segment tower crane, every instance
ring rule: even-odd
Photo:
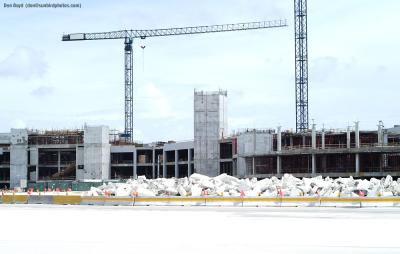
[[[121,39],[124,41],[125,69],[125,79],[124,83],[125,89],[125,128],[123,136],[125,137],[127,141],[133,142],[133,63],[132,46],[133,40],[138,38],[143,39],[150,37],[156,37],[180,35],[184,35],[210,33],[236,31],[249,30],[284,27],[287,26],[287,20],[271,20],[273,21],[250,22],[244,23],[228,24],[205,26],[184,27],[160,29],[138,30],[123,30],[107,32],[83,33],[76,33],[66,34],[62,36],[62,41],[102,40],[111,39]]]

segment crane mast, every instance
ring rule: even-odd
[[[295,85],[296,107],[296,132],[302,132],[306,131],[309,127],[308,99],[308,56],[307,33],[307,0],[294,0],[294,12],[295,34]]]
[[[228,24],[205,26],[182,27],[161,29],[135,30],[123,30],[107,32],[89,33],[76,33],[66,34],[62,36],[62,41],[102,40],[109,39],[124,39],[125,73],[125,79],[124,83],[125,91],[125,130],[123,136],[128,142],[133,142],[133,54],[132,45],[133,39],[137,38],[144,39],[148,37],[156,37],[167,36],[184,35],[210,33],[250,30],[273,28],[287,27],[287,20],[271,20],[273,21],[250,22],[244,23]]]

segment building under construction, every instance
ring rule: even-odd
[[[35,183],[52,180],[67,181],[86,181],[135,178],[144,174],[146,178],[169,177],[185,177],[195,172],[211,176],[225,173],[240,177],[271,177],[289,173],[299,177],[318,175],[335,177],[344,176],[365,177],[400,176],[400,125],[385,129],[381,121],[376,130],[361,130],[358,122],[344,130],[317,130],[314,125],[312,129],[302,132],[282,131],[280,127],[273,129],[246,129],[227,136],[227,116],[226,111],[227,91],[206,92],[194,91],[194,140],[182,142],[158,142],[143,144],[126,142],[106,126],[87,126],[82,130],[37,131],[22,129],[13,129],[8,133],[0,133],[0,186],[11,188],[23,185],[30,182]]]

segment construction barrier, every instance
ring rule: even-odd
[[[205,198],[203,197],[169,197],[168,200],[168,205],[173,206],[204,206],[206,205]]]
[[[238,207],[242,207],[243,205],[243,198],[241,197],[206,197],[205,200],[205,206],[221,206]]]
[[[235,207],[328,207],[353,207],[357,208],[366,207],[400,207],[400,197],[364,197],[344,198],[322,197],[212,197],[208,196],[204,197],[130,197],[80,196],[75,194],[63,195],[31,195],[12,193],[1,194],[0,203],[7,204],[47,204],[80,205],[113,206],[207,206],[214,207],[218,206]]]
[[[5,194],[3,195],[2,196],[2,203],[6,204],[10,204],[13,203],[13,194]]]
[[[134,204],[134,206],[205,206],[205,198],[203,197],[135,197]]]
[[[400,207],[400,197],[379,197],[375,198],[363,197],[365,198],[361,198],[361,207]]]
[[[134,200],[134,198],[132,197],[107,197],[104,201],[104,206],[133,206]]]
[[[320,203],[321,198],[317,197],[281,197],[281,206],[284,207],[317,207],[321,206],[321,201]]]
[[[51,195],[29,195],[28,200],[28,204],[53,204],[53,196]]]
[[[2,199],[2,203],[7,204],[27,204],[28,200],[28,195],[24,194],[23,195],[19,194],[11,193],[6,193],[8,194],[3,194],[1,198]]]
[[[81,196],[77,195],[67,195],[63,196],[59,195],[57,196],[53,196],[53,204],[73,205],[80,205],[82,200]]]
[[[323,197],[321,198],[320,199],[320,206],[323,207],[361,207],[361,197],[351,198],[341,198],[327,197]]]
[[[244,207],[280,207],[282,204],[282,198],[280,197],[247,197],[243,198],[242,197]]]
[[[81,201],[80,204],[83,205],[89,205],[104,206],[106,198],[107,197],[81,197]]]

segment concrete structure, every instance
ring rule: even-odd
[[[335,177],[344,176],[364,177],[400,176],[400,125],[385,129],[380,121],[376,130],[370,131],[360,130],[358,121],[344,130],[317,130],[315,123],[310,130],[300,133],[285,131],[279,126],[275,129],[247,129],[228,136],[226,118],[226,92],[217,92],[194,92],[194,140],[178,142],[171,141],[146,144],[134,143],[126,143],[106,126],[87,126],[82,130],[37,131],[21,129],[13,129],[8,133],[0,133],[0,188],[4,187],[13,188],[19,186],[26,181],[39,183],[43,181],[85,181],[136,178],[143,175],[147,178],[168,177],[183,177],[198,173],[214,176],[223,173],[240,177],[262,177],[281,176],[287,172],[299,177],[319,175]]]
[[[105,180],[110,178],[110,148],[111,146],[109,142],[109,129],[107,126],[89,127],[86,126],[84,132],[84,166],[82,170],[83,172],[83,179],[100,179]]]
[[[11,188],[15,187],[20,186],[21,181],[27,181],[27,172],[28,158],[27,154],[28,137],[27,130],[23,129],[11,129],[10,146],[10,184]]]
[[[354,122],[354,126],[349,126],[346,131],[334,130],[328,131],[324,129],[317,131],[314,124],[312,130],[301,133],[294,133],[287,131],[282,133],[279,126],[276,133],[272,134],[273,142],[272,150],[270,144],[266,144],[266,151],[260,154],[259,152],[247,153],[240,154],[240,144],[242,140],[238,134],[238,172],[245,170],[244,176],[249,177],[260,177],[281,176],[285,173],[290,173],[298,177],[321,175],[335,177],[345,177],[349,176],[360,177],[381,177],[389,174],[393,176],[400,176],[400,128],[396,127],[385,130],[380,122],[376,131],[360,131],[358,122]],[[246,140],[247,145],[251,146],[252,141]],[[239,176],[243,176],[242,172]]]
[[[118,179],[135,178],[138,176],[143,175],[147,178],[168,177],[182,177],[190,175],[194,171],[193,160],[193,141],[186,141],[177,143],[173,142],[165,143],[161,142],[149,144],[121,145],[117,145],[115,144],[111,146],[111,179]]]
[[[38,182],[50,180],[79,181],[135,178],[143,174],[146,178],[167,177],[184,177],[196,172],[195,163],[195,141],[173,142],[157,142],[149,144],[128,144],[108,140],[108,126],[97,127],[87,127],[83,130],[69,131],[48,131],[42,132],[12,129],[10,133],[0,133],[0,186],[15,187],[20,186],[21,181]],[[229,137],[217,140],[218,154],[213,165],[218,164],[218,168],[208,169],[209,175],[224,173],[241,177],[262,177],[281,176],[287,172],[299,177],[318,175],[337,177],[341,176],[368,177],[381,177],[387,175],[400,176],[400,126],[386,129],[382,126],[375,131],[360,131],[358,121],[353,126],[344,131],[323,129],[318,131],[314,125],[312,130],[302,133],[295,133],[288,131],[282,131],[280,126],[276,129],[259,130],[251,129],[239,132]]]
[[[223,138],[227,131],[227,123],[226,104],[227,92],[225,91],[211,92],[195,91],[194,95],[194,166],[197,172],[205,175],[214,176],[218,174],[220,166],[219,161],[220,148],[219,145],[219,140]]]
[[[255,170],[253,161],[255,156],[265,154],[271,152],[273,148],[272,137],[273,130],[262,130],[250,129],[245,131],[237,133],[237,147],[238,165],[237,176],[243,177],[249,173],[247,172],[252,172],[252,174],[255,174]],[[246,159],[251,161],[246,163]]]

